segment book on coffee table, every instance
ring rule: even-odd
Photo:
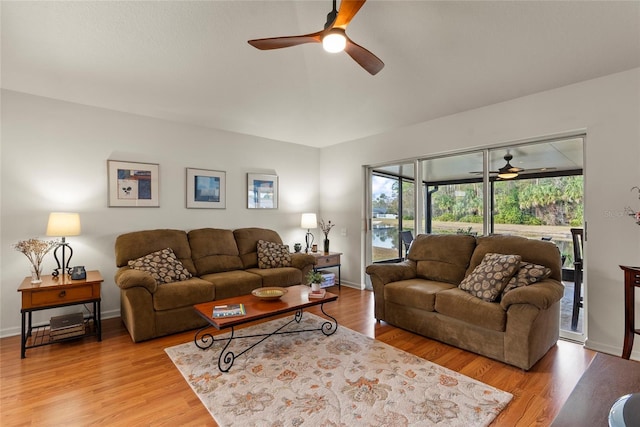
[[[242,316],[246,314],[244,304],[228,304],[226,305],[214,306],[212,317],[216,318],[225,317]]]
[[[321,289],[317,291],[310,291],[308,295],[308,297],[311,299],[322,298],[326,295],[326,291],[325,289]]]

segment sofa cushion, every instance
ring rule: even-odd
[[[231,271],[204,275],[201,278],[213,284],[215,288],[215,298],[216,300],[250,294],[251,291],[262,286],[262,280],[260,276],[243,270],[235,270]]]
[[[516,274],[511,278],[502,292],[502,296],[503,296],[510,291],[518,287],[527,286],[545,279],[549,277],[551,273],[551,269],[540,265],[525,262],[521,262],[520,267]]]
[[[440,291],[448,289],[455,288],[455,285],[440,282],[421,279],[408,279],[387,284],[384,288],[384,300],[403,306],[417,308],[429,311],[434,311],[436,295]]]
[[[153,252],[167,248],[171,248],[176,256],[192,275],[196,275],[197,273],[191,257],[191,248],[186,232],[182,230],[163,229],[130,232],[116,237],[115,248],[116,263],[117,267],[128,266],[128,261],[136,259]]]
[[[273,242],[263,241],[265,240],[259,240],[257,246],[258,267],[262,269],[266,269],[283,267],[287,267],[291,266],[291,258],[289,246]]]
[[[272,230],[261,228],[251,227],[253,228],[243,228],[234,230],[233,232],[236,242],[241,260],[242,260],[243,268],[258,268],[257,251],[257,244],[259,240],[262,240],[281,244],[283,243],[278,233]]]
[[[470,259],[475,247],[475,237],[467,235],[431,235],[419,234],[414,240],[409,251],[408,258],[417,263],[416,270],[417,276],[425,279],[446,282],[458,285],[464,277]]]
[[[508,255],[491,253],[487,253],[484,257],[482,262],[460,283],[459,288],[470,293],[470,294],[489,302],[495,301],[520,266],[521,258],[519,255]]]
[[[470,264],[467,270],[468,275],[480,263],[486,253],[493,253],[514,254],[522,256],[522,261],[545,266],[551,268],[551,273],[550,278],[561,282],[561,256],[557,245],[552,242],[526,238],[518,236],[504,235],[491,235],[489,236],[482,236],[477,238],[477,246],[471,258]]]
[[[268,287],[274,286],[281,287],[285,287],[293,285],[297,285],[302,283],[302,271],[299,269],[291,267],[282,267],[280,268],[274,268],[266,269],[254,268],[248,269],[245,271],[258,275],[262,280],[262,287]]]
[[[160,286],[153,296],[153,306],[155,310],[160,311],[192,306],[197,304],[214,300],[215,296],[214,286],[208,282],[197,278],[193,278],[185,281],[171,283]]]
[[[458,288],[453,288],[448,290],[444,290],[436,294],[435,310],[441,314],[474,325],[488,329],[502,332],[506,329],[507,313],[499,303],[488,302],[474,296]]]
[[[138,270],[149,272],[154,279],[160,284],[186,280],[192,277],[191,274],[178,259],[171,248],[165,248],[128,262],[129,267]]]
[[[231,230],[208,228],[189,230],[188,237],[192,250],[192,255],[193,261],[199,275],[235,270],[239,270],[243,268],[234,236]]]

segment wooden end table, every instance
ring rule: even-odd
[[[341,257],[342,253],[332,252],[325,253],[323,252],[309,252],[309,254],[315,257],[316,264],[313,266],[314,271],[322,270],[328,268],[338,268],[338,279],[337,283],[339,290],[341,286]]]
[[[217,341],[227,341],[220,353],[218,360],[218,366],[221,372],[228,372],[234,363],[235,359],[273,335],[316,331],[320,331],[327,336],[332,335],[337,329],[338,325],[337,320],[324,311],[324,303],[334,301],[338,299],[337,295],[327,292],[323,298],[309,298],[310,287],[301,285],[284,288],[288,291],[280,299],[272,301],[263,300],[251,294],[203,303],[195,305],[194,308],[199,315],[206,319],[209,324],[195,333],[194,342],[199,348],[205,350],[209,348]],[[236,336],[234,327],[248,323],[252,321],[268,318],[276,315],[291,312],[295,312],[294,318],[274,331],[266,334]],[[282,331],[284,328],[294,322],[299,324],[304,308],[321,305],[321,312],[333,321],[324,322],[319,329],[302,329]],[[212,317],[214,306],[244,304],[246,313],[245,315],[233,317]],[[237,354],[227,349],[233,340],[248,337],[261,337],[263,338]],[[204,332],[212,326],[219,330],[230,328],[231,332],[229,337],[216,339],[211,333]]]
[[[41,277],[43,283],[31,284],[31,277],[25,277],[18,289],[22,297],[21,312],[22,316],[21,329],[21,358],[25,358],[27,349],[90,336],[96,336],[101,342],[101,315],[100,311],[101,295],[101,285],[103,279],[99,271],[87,271],[86,279],[78,280],[73,280],[66,273],[55,278],[51,275],[45,275]],[[85,327],[84,334],[67,338],[53,339],[49,333],[49,324],[33,327],[32,320],[32,312],[67,306],[93,303],[93,312],[91,316],[84,319]]]

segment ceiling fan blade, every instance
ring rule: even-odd
[[[331,28],[339,28],[346,29],[346,27],[366,1],[367,0],[341,0],[340,6],[338,14]]]
[[[366,49],[353,42],[347,36],[347,41],[345,51],[352,58],[361,66],[372,75],[377,74],[384,67],[384,63],[375,55]]]
[[[267,50],[283,48],[295,46],[307,43],[321,43],[321,37],[324,31],[319,31],[319,32],[303,35],[267,38],[250,40],[247,42],[251,45],[261,50]]]

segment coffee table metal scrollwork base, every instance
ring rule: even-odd
[[[334,334],[339,326],[336,319],[325,312],[323,303],[336,300],[338,296],[328,293],[323,299],[313,300],[308,299],[308,286],[295,286],[290,288],[282,302],[275,303],[267,309],[251,300],[251,296],[239,297],[233,300],[229,299],[216,302],[200,304],[194,307],[199,314],[209,321],[208,325],[204,326],[195,333],[194,342],[197,347],[203,350],[209,349],[217,342],[225,342],[224,346],[220,352],[218,359],[218,366],[221,372],[228,372],[237,358],[272,336],[277,335],[321,331],[326,337]],[[295,312],[292,319],[271,332],[259,334],[235,335],[235,327],[259,319],[271,317],[280,313]],[[285,330],[288,326],[294,323],[300,324],[303,314],[303,308],[319,305],[323,315],[327,317],[319,328],[308,328]],[[214,303],[221,304],[244,303],[247,312],[245,316],[230,318],[212,318],[210,314]],[[261,338],[237,353],[229,349],[232,341],[246,338]],[[230,335],[222,337],[216,337],[208,330],[213,327],[219,330],[230,328]]]
[[[227,341],[224,347],[221,351],[218,360],[218,366],[221,372],[228,372],[233,365],[236,358],[242,355],[272,336],[277,335],[321,331],[324,335],[329,336],[336,332],[338,324],[336,319],[324,312],[324,306],[320,307],[325,316],[329,317],[332,321],[327,320],[318,328],[308,329],[282,330],[294,322],[300,323],[303,313],[302,309],[297,310],[293,318],[270,333],[243,335],[235,336],[235,329],[232,325],[229,337],[217,338],[210,333],[205,331],[211,328],[211,325],[207,325],[196,332],[194,339],[196,346],[204,350],[208,349],[216,343],[214,342]],[[232,341],[236,339],[249,338],[258,338],[262,338],[236,354],[229,347]]]

